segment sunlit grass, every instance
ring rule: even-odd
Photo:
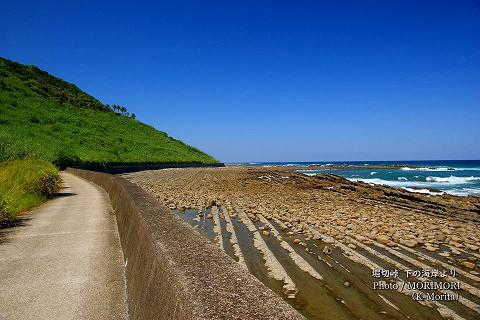
[[[53,195],[56,190],[60,187],[60,176],[57,168],[49,162],[41,160],[17,160],[5,163],[0,166],[0,220],[7,219],[11,220],[15,219],[18,214],[40,204]]]
[[[216,163],[215,159],[199,150],[170,137],[166,133],[159,131],[132,118],[117,114],[104,104],[82,91],[74,85],[52,76],[36,67],[23,65],[0,58],[0,163],[7,160],[36,158],[44,159],[61,166],[74,164],[153,163]]]

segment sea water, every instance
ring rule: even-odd
[[[271,166],[308,166],[313,165],[320,166],[320,168],[300,170],[298,171],[308,175],[313,175],[321,173],[335,174],[346,178],[353,181],[361,181],[372,184],[379,184],[402,188],[408,191],[433,194],[444,193],[463,196],[470,195],[480,196],[480,160],[445,160],[441,161],[365,161],[343,162],[276,162],[254,163],[246,163],[241,165],[270,167]],[[401,165],[397,168],[375,169],[367,167],[374,165]],[[364,166],[367,168],[349,168],[335,169],[332,167],[337,165],[348,166]],[[436,188],[439,192],[431,191]]]

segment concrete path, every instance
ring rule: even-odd
[[[123,258],[115,220],[108,196],[102,189],[82,179],[67,173],[62,173],[64,188],[58,196],[25,216],[26,220],[23,226],[0,230],[0,319],[126,319],[126,309]]]

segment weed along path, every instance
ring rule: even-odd
[[[22,225],[12,228],[0,230],[0,319],[126,319],[126,307],[123,260],[115,219],[108,196],[102,189],[82,179],[63,172],[63,188],[57,197],[25,216]]]

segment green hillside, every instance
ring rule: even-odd
[[[0,57],[0,162],[21,159],[43,159],[59,165],[83,164],[146,163],[170,163],[174,162],[191,163],[217,163],[215,159],[204,153],[128,116],[124,109],[121,115],[91,96],[83,92],[74,85],[50,75],[34,66],[23,65]]]

